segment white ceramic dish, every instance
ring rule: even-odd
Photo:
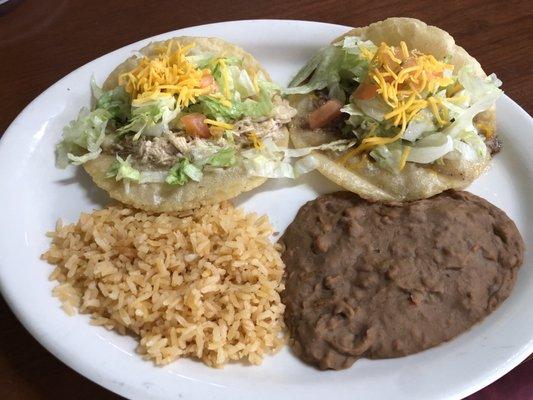
[[[214,399],[267,398],[288,399],[303,397],[310,399],[336,398],[389,399],[458,399],[476,391],[500,377],[527,357],[533,349],[533,255],[531,251],[533,243],[533,160],[522,136],[533,133],[532,118],[505,95],[498,102],[498,126],[504,141],[504,151],[495,158],[491,169],[471,186],[470,190],[505,210],[517,224],[526,242],[526,258],[510,298],[481,324],[450,342],[409,357],[379,361],[359,360],[351,369],[335,372],[320,372],[302,363],[286,348],[257,367],[229,365],[219,370],[209,368],[198,362],[185,359],[159,369],[135,354],[135,340],[89,325],[87,316],[68,317],[59,307],[59,301],[51,296],[52,283],[47,278],[52,269],[38,257],[50,244],[44,233],[53,228],[56,220],[75,221],[80,212],[103,206],[108,199],[80,169],[57,170],[54,166],[53,149],[63,127],[89,100],[89,79],[93,73],[100,83],[112,69],[134,51],[151,41],[182,35],[217,36],[242,46],[256,56],[279,83],[285,84],[314,51],[349,28],[343,26],[299,21],[260,20],[222,23],[189,28],[164,34],[130,45],[106,55],[78,69],[59,81],[34,100],[9,127],[0,144],[0,279],[2,294],[23,324],[39,342],[65,363],[98,384],[129,398],[144,399]],[[237,198],[235,202],[251,210],[268,214],[278,230],[283,231],[303,203],[320,193],[336,190],[335,186],[314,172],[298,182],[271,181],[258,189]]]

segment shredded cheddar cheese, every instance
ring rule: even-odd
[[[250,141],[251,141],[254,147],[254,148],[259,150],[263,148],[263,144],[260,138],[258,138],[255,132],[252,132],[248,134],[248,137]]]
[[[402,138],[408,124],[422,109],[427,108],[432,112],[438,124],[442,126],[448,123],[449,119],[441,98],[436,97],[435,94],[439,89],[450,85],[454,82],[449,76],[454,67],[450,64],[436,60],[434,56],[422,54],[416,50],[409,50],[406,43],[402,41],[398,47],[393,47],[383,43],[377,48],[370,62],[368,79],[377,87],[376,92],[391,109],[383,118],[388,121],[395,127],[399,128],[399,132],[393,137],[368,137],[362,140],[360,145],[341,158],[341,162],[346,162],[347,158],[380,145],[392,143]],[[365,59],[369,55],[362,54]]]
[[[180,109],[196,102],[197,98],[202,95],[207,94],[211,91],[210,87],[201,88],[201,78],[210,70],[197,68],[187,60],[187,54],[193,48],[194,44],[183,46],[178,45],[177,51],[171,52],[172,42],[168,42],[167,50],[153,58],[143,57],[136,68],[119,76],[119,82],[133,98],[132,105],[139,105],[162,96],[176,96],[177,105]]]
[[[231,124],[225,123],[223,122],[210,119],[204,119],[203,123],[210,125],[222,128],[226,130],[230,130],[233,129],[233,125]]]
[[[403,149],[399,164],[399,169],[400,171],[404,169],[405,165],[406,165],[407,159],[411,150],[411,147],[409,146],[405,146]]]

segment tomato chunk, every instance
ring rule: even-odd
[[[200,87],[203,88],[211,86],[214,82],[214,79],[212,75],[208,74],[204,75],[203,75],[200,81]]]
[[[323,127],[337,117],[341,115],[341,109],[343,105],[339,100],[335,99],[330,99],[324,104],[309,114],[308,122],[311,129],[315,129]]]
[[[369,100],[375,97],[377,92],[377,87],[375,84],[366,82],[361,82],[354,92],[353,95],[354,98],[362,100]]]
[[[210,131],[208,125],[203,122],[206,118],[204,114],[198,113],[192,113],[184,116],[180,118],[180,120],[184,126],[187,134],[203,138],[208,138],[210,135]]]

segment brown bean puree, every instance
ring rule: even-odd
[[[431,198],[413,202],[400,206],[368,202],[351,193],[341,192],[321,196],[303,206],[281,239],[285,246],[283,257],[286,267],[286,287],[281,297],[286,306],[285,318],[291,337],[291,346],[299,357],[321,369],[340,369],[349,367],[360,357],[375,359],[397,357],[418,352],[453,338],[480,321],[507,298],[513,287],[518,269],[523,260],[524,244],[516,226],[505,213],[485,200],[467,192],[449,191]]]

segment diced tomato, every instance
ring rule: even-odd
[[[214,79],[212,75],[208,74],[204,75],[203,75],[200,81],[200,87],[203,88],[210,86],[214,83]]]
[[[353,97],[357,99],[364,100],[369,100],[375,97],[377,92],[377,87],[375,84],[366,82],[362,82],[356,89],[353,94]]]
[[[324,104],[309,114],[308,122],[311,129],[315,129],[323,127],[337,117],[341,115],[341,109],[343,105],[339,100],[335,99],[330,99]]]
[[[180,119],[183,124],[185,128],[186,133],[192,136],[198,136],[196,137],[206,138],[210,137],[210,131],[208,125],[203,122],[206,118],[204,114],[198,113],[191,113],[193,114],[188,114],[184,116]]]

